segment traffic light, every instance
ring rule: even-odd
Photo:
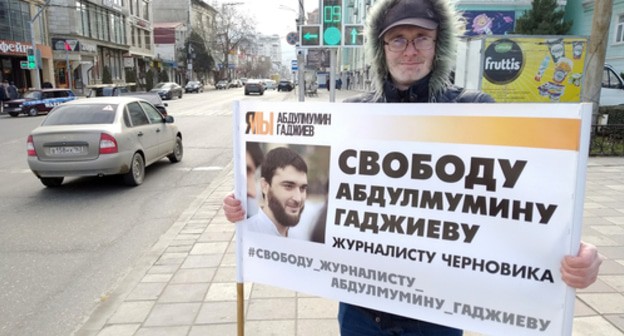
[[[364,26],[355,24],[344,24],[344,30],[343,43],[345,47],[357,47],[363,45],[364,37]]]
[[[36,64],[34,50],[33,48],[29,48],[31,49],[27,49],[27,56],[28,68],[30,69],[34,69],[36,68]]]
[[[300,42],[300,46],[307,47],[314,46],[318,47],[320,44],[320,27],[317,25],[308,25],[306,26],[301,26],[301,31],[299,35],[301,40]]]
[[[340,46],[342,39],[342,28],[343,14],[342,0],[322,0],[322,26],[323,46]]]

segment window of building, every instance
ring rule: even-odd
[[[620,15],[619,16],[616,24],[615,43],[618,43],[616,44],[624,43],[624,14]]]
[[[30,12],[28,3],[16,0],[0,0],[0,39],[20,41],[30,41]]]
[[[147,0],[143,0],[141,3],[142,8],[141,9],[141,17],[146,20],[149,20],[149,3]]]
[[[145,40],[144,47],[146,49],[150,49],[151,45],[151,35],[149,31],[145,30],[144,31],[144,42]]]

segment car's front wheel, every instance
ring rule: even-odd
[[[145,163],[143,158],[140,153],[135,153],[132,160],[129,172],[123,175],[124,183],[130,186],[137,186],[143,183],[145,172]]]
[[[183,145],[181,137],[177,136],[176,139],[175,145],[172,153],[167,156],[171,163],[176,163],[181,161],[183,156]]]
[[[57,187],[61,185],[64,179],[64,177],[41,177],[40,180],[44,186],[51,188]]]
[[[11,112],[8,114],[12,117],[16,117],[20,114],[16,112],[15,112]]]

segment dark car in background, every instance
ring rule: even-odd
[[[154,88],[149,91],[152,92],[158,93],[163,100],[170,100],[176,97],[181,99],[183,95],[183,91],[184,91],[183,87],[174,82],[159,82]]]
[[[197,81],[189,81],[185,86],[185,93],[198,93],[203,92],[203,86],[201,82]]]
[[[24,93],[21,99],[17,99],[6,101],[4,103],[4,111],[12,117],[16,117],[20,114],[26,114],[30,116],[35,116],[41,113],[47,113],[56,106],[69,101],[77,99],[76,95],[70,89],[41,89],[39,90],[31,90]]]
[[[279,85],[278,83],[277,90],[280,91],[291,91],[294,89],[294,85],[292,81],[288,80],[280,80]]]
[[[259,95],[263,95],[265,90],[265,87],[262,81],[256,80],[248,80],[244,88],[244,95],[248,95],[252,93],[258,93]]]

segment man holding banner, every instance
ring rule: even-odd
[[[371,70],[375,91],[357,98],[347,100],[347,102],[372,103],[486,103],[493,102],[492,98],[480,92],[471,92],[452,86],[448,80],[454,61],[454,42],[461,26],[461,15],[445,0],[377,0],[370,10],[367,25],[366,50],[372,61]],[[339,318],[341,335],[462,335],[461,330],[411,318],[344,303],[340,303]],[[565,256],[561,263],[561,279],[569,286],[575,288],[584,288],[596,281],[600,265],[602,261],[593,245],[581,242],[577,256]],[[224,212],[228,220],[235,222],[244,219],[244,211],[240,202],[231,195],[227,195],[223,202]]]

